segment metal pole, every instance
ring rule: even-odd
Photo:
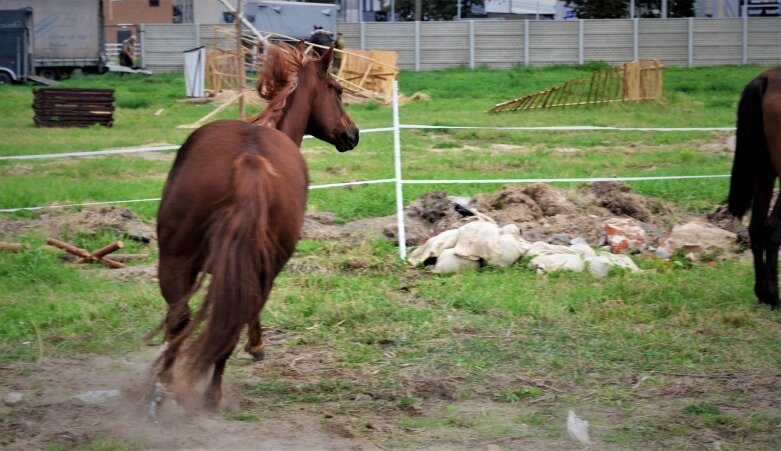
[[[539,20],[540,18],[540,1],[538,0],[536,2],[536,7],[535,20]]]
[[[457,0],[457,19],[455,20],[461,20],[461,14],[462,4],[461,0]]]
[[[668,16],[668,4],[667,0],[661,0],[661,18],[667,18]]]
[[[403,199],[402,184],[401,156],[400,133],[398,102],[398,81],[394,79],[392,88],[393,102],[393,126],[394,148],[394,159],[396,198],[397,234],[400,259],[406,260],[406,243]]]
[[[391,0],[391,17],[390,22],[395,22],[395,0]]]
[[[635,0],[630,0],[630,7],[629,5],[630,13],[630,17],[631,19],[635,19]]]

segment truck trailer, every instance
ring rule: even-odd
[[[105,73],[106,63],[102,1],[98,0],[1,0],[0,5],[4,12],[0,14],[1,18],[9,10],[31,10],[32,30],[29,34],[27,71],[17,71],[21,76],[11,77],[15,81],[22,81],[29,73],[52,79],[57,79],[70,75],[75,69],[87,73]],[[0,32],[0,49],[8,49],[16,45],[17,34]],[[11,69],[0,67],[0,72],[8,74]]]

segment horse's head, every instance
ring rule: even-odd
[[[269,102],[267,108],[250,122],[277,128],[299,144],[305,133],[332,144],[341,152],[353,149],[359,142],[359,131],[345,110],[341,99],[342,87],[330,74],[329,69],[333,56],[333,45],[321,55],[308,56],[305,43],[302,41],[296,46],[269,47],[268,54],[259,82],[259,93]]]
[[[306,133],[333,145],[341,152],[350,150],[357,146],[359,139],[359,130],[345,110],[342,101],[343,88],[331,75],[329,70],[333,56],[334,48],[332,44],[319,58],[308,61],[304,66],[302,72],[299,76],[299,86],[312,84],[316,86],[312,95],[311,112],[307,126]]]

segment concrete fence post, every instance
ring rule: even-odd
[[[584,62],[584,19],[578,19],[578,64],[583,66]]]
[[[529,19],[524,19],[524,47],[523,51],[524,51],[523,57],[525,66],[530,66],[530,30]]]
[[[415,46],[414,50],[415,66],[415,71],[420,71],[420,21],[416,21],[415,24],[414,44]]]
[[[693,18],[689,17],[687,21],[688,25],[688,40],[687,38],[688,50],[687,52],[688,56],[688,67],[694,67],[694,41],[693,22]]]
[[[640,60],[639,51],[639,21],[636,17],[632,19],[633,25],[633,60]]]
[[[747,15],[743,15],[742,19],[742,64],[748,64],[748,19]]]
[[[363,51],[365,50],[365,22],[361,21],[360,24],[360,50]]]
[[[469,24],[469,65],[470,69],[475,69],[475,21],[470,19]]]

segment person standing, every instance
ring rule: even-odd
[[[135,35],[131,35],[129,38],[124,41],[119,55],[119,61],[121,66],[127,67],[135,69],[135,49],[136,39],[137,39]]]

